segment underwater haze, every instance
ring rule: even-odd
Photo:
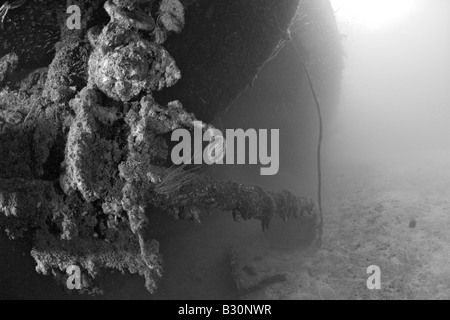
[[[265,176],[260,174],[261,165],[214,165],[205,170],[207,175],[218,180],[231,180],[277,192],[285,190],[302,199],[312,199],[316,205],[314,213],[323,215],[322,246],[316,246],[318,216],[303,215],[285,222],[275,217],[266,231],[265,219],[235,222],[230,211],[206,210],[200,216],[201,223],[191,223],[165,214],[163,209],[147,208],[146,214],[150,221],[146,232],[159,242],[165,268],[153,294],[147,292],[142,276],[103,271],[97,280],[102,284],[103,295],[81,295],[66,288],[52,278],[35,273],[36,262],[29,254],[33,243],[19,240],[13,246],[2,230],[0,237],[0,299],[140,299],[145,300],[244,299],[297,300],[450,299],[450,163],[450,0],[330,0],[343,50],[334,50],[312,33],[324,21],[313,20],[315,12],[328,8],[305,1],[311,11],[297,14],[290,31],[290,39],[266,62],[253,80],[229,106],[219,112],[211,123],[218,129],[257,129],[279,130],[279,169],[275,175]],[[335,66],[335,73],[327,58],[343,54],[343,65]],[[213,20],[218,1],[204,13]],[[323,127],[321,131],[317,107],[321,108]],[[320,191],[323,211],[317,211]],[[313,90],[317,90],[319,107],[314,99]],[[182,1],[184,5],[195,6],[194,1]],[[119,103],[104,99],[114,107]],[[318,145],[321,132],[323,136],[322,144]],[[320,146],[321,164],[317,159]],[[311,84],[305,72],[310,72]],[[139,101],[131,99],[125,105]],[[172,94],[177,97],[175,85]]]
[[[333,3],[346,55],[341,100],[327,140],[326,155],[326,232],[329,250],[324,252],[320,264],[327,265],[333,261],[335,271],[327,273],[323,282],[331,297],[349,299],[449,299],[448,264],[450,253],[450,241],[448,233],[450,207],[448,198],[450,181],[450,5],[448,1],[395,0],[391,1],[358,1],[334,0]],[[379,266],[381,274],[380,289],[371,291],[360,284],[361,270],[371,265]]]

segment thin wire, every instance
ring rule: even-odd
[[[290,33],[289,28],[287,31],[283,31],[280,26],[276,14],[275,16],[275,20],[280,31],[283,34],[287,33],[289,39],[284,39],[284,35],[282,38],[283,41],[278,45],[274,55],[270,57],[269,61],[275,58],[282,49],[288,40],[292,43],[294,47],[298,57],[307,76],[307,78],[315,103],[317,111],[319,122],[319,135],[317,147],[317,180],[318,178],[317,194],[319,221],[317,228],[318,232],[318,238],[316,244],[319,249],[322,245],[323,225],[322,198],[322,180],[321,159],[321,155],[323,135],[323,121],[320,103],[310,74],[306,64],[294,40],[290,37]]]
[[[308,82],[316,105],[317,113],[319,121],[319,135],[317,147],[317,171],[318,185],[317,196],[319,216],[317,246],[319,249],[322,245],[323,225],[322,200],[322,176],[321,159],[321,155],[323,135],[323,121],[320,103],[310,74],[306,64],[294,40],[291,40],[293,45],[305,72],[306,73]]]

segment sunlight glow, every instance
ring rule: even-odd
[[[416,8],[417,2],[416,0],[331,0],[334,9],[339,20],[349,24],[364,26],[370,29],[381,29],[393,23],[400,21],[405,18]]]

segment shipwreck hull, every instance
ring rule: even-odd
[[[31,251],[39,273],[54,275],[62,284],[67,280],[66,269],[72,265],[80,266],[87,275],[83,282],[83,293],[100,293],[94,280],[103,268],[145,276],[147,291],[154,292],[162,271],[159,246],[146,226],[148,217],[158,210],[178,219],[197,221],[200,213],[214,209],[231,212],[236,220],[259,219],[265,230],[274,216],[288,219],[308,215],[309,230],[316,230],[313,200],[297,197],[288,191],[278,192],[234,182],[222,182],[203,177],[185,185],[157,194],[154,179],[145,177],[170,175],[166,137],[175,127],[192,129],[194,119],[210,122],[218,115],[223,114],[238,97],[254,84],[255,78],[268,61],[272,59],[286,40],[287,31],[297,13],[304,9],[307,14],[295,36],[300,42],[301,54],[309,61],[323,96],[324,106],[331,106],[338,93],[342,60],[338,35],[328,1],[304,1],[298,12],[298,0],[234,0],[230,1],[186,0],[181,2],[185,11],[185,27],[180,34],[171,34],[163,46],[153,46],[155,39],[126,28],[127,35],[144,43],[160,65],[168,66],[175,62],[176,66],[157,71],[162,83],[169,87],[159,91],[151,80],[147,91],[120,102],[122,97],[95,83],[95,55],[103,38],[115,32],[100,0],[94,1],[71,0],[54,6],[46,0],[29,0],[21,7],[10,11],[4,21],[5,32],[0,32],[0,58],[7,56],[1,63],[1,93],[0,162],[0,225],[10,239],[25,239],[26,243],[2,242],[2,251],[18,260],[0,265],[11,290],[1,293],[10,296],[18,295],[13,289],[20,284],[7,275],[17,262],[21,274],[33,261],[16,255],[22,250]],[[65,9],[74,3],[83,10],[81,30],[67,30]],[[95,26],[104,32],[93,41],[88,33]],[[44,282],[33,274],[29,276],[30,282]],[[172,78],[178,77],[177,68],[181,71],[181,79],[172,85]],[[143,140],[134,133],[144,126]],[[38,291],[30,290],[25,296],[39,295]],[[162,12],[152,7],[148,11],[155,15]],[[170,55],[170,61],[165,60],[165,49]],[[105,113],[102,108],[115,111]],[[34,33],[40,36],[29,38]]]

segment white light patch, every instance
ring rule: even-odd
[[[410,15],[417,6],[417,0],[331,0],[334,9],[339,21],[350,24],[363,26],[371,29],[380,29],[400,21]]]

